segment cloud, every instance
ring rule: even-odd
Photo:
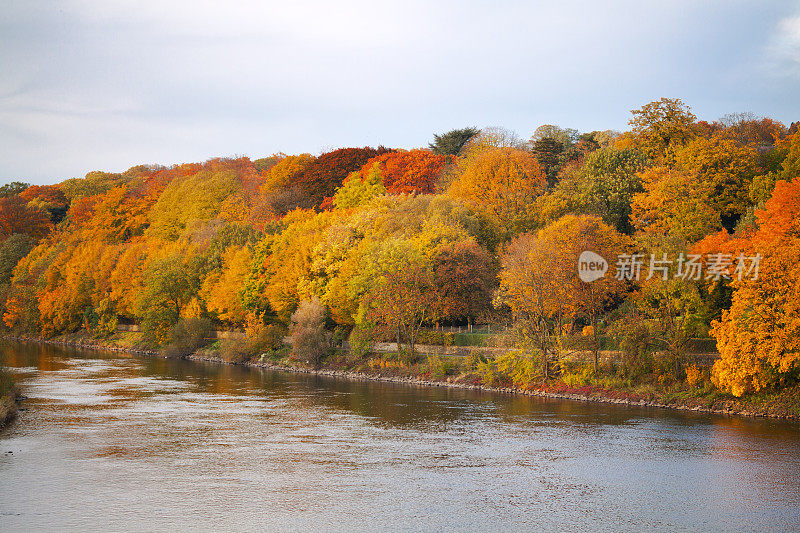
[[[767,65],[773,75],[800,78],[800,15],[781,19],[777,24],[775,34],[766,47]]]
[[[764,76],[763,43],[770,42],[770,62],[778,73],[797,71],[797,24],[784,7],[737,2],[729,4],[677,0],[663,3],[622,0],[603,3],[573,0],[558,2],[459,0],[428,1],[304,0],[293,2],[242,0],[225,5],[209,0],[164,2],[159,0],[65,0],[57,4],[34,0],[8,0],[0,25],[0,178],[43,182],[80,175],[94,169],[122,170],[138,162],[170,164],[238,153],[258,157],[277,151],[314,153],[325,146],[425,146],[433,134],[462,126],[504,126],[526,136],[543,122],[584,130],[625,128],[629,110],[664,96],[684,98],[702,118],[744,109],[785,119],[797,115],[797,103],[783,96],[796,86],[794,78]],[[771,91],[773,106],[764,105],[763,92]]]

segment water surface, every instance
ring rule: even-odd
[[[607,530],[620,531],[800,531],[800,427],[790,423],[401,385],[341,380],[203,363],[78,352],[33,345],[3,344],[3,362],[16,373],[28,398],[19,419],[0,434],[0,531],[348,530],[471,531],[522,530],[567,531]]]

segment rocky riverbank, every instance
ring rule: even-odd
[[[16,417],[20,403],[22,398],[19,387],[12,381],[10,376],[4,373],[0,378],[3,381],[0,384],[0,430]]]
[[[409,375],[388,375],[378,372],[353,371],[327,368],[311,368],[303,366],[281,364],[270,361],[253,361],[237,363],[228,362],[217,356],[201,352],[186,357],[186,359],[197,361],[240,365],[273,370],[309,374],[349,380],[389,382],[415,386],[457,388],[501,394],[512,394],[578,401],[664,409],[673,409],[714,414],[796,420],[800,420],[800,413],[784,407],[758,406],[736,398],[721,398],[715,405],[707,406],[689,399],[672,398],[667,402],[639,397],[627,391],[603,389],[588,387],[575,388],[559,383],[548,383],[528,388],[508,387],[494,387],[480,384],[458,382],[447,378],[439,380],[425,379]],[[800,396],[800,390],[793,390],[794,396]]]
[[[720,394],[711,400],[700,398],[683,397],[664,391],[651,393],[646,397],[634,391],[618,389],[606,389],[598,387],[570,387],[560,382],[547,382],[523,388],[511,386],[490,386],[478,383],[460,381],[451,377],[436,379],[417,376],[395,370],[390,372],[360,369],[356,371],[326,366],[313,368],[300,364],[262,360],[235,362],[225,361],[215,351],[203,350],[185,357],[188,360],[236,365],[362,381],[377,381],[429,387],[446,387],[502,394],[512,394],[578,401],[663,409],[670,409],[724,415],[800,420],[800,387],[796,386],[777,393],[766,393],[740,399]],[[73,348],[117,352],[146,356],[164,357],[160,352],[135,346],[125,346],[113,341],[109,342],[73,335],[53,339],[4,337],[11,340],[42,343]]]

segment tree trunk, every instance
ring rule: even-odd
[[[597,314],[595,311],[592,316],[593,337],[594,345],[594,372],[596,376],[599,372],[599,366],[598,362],[599,356],[599,346],[597,332]]]
[[[398,355],[400,354],[401,350],[401,327],[399,323],[398,322],[397,329],[397,347]]]

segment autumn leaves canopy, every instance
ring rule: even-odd
[[[413,349],[422,328],[440,323],[525,322],[546,359],[565,332],[589,325],[638,350],[659,350],[682,363],[688,339],[712,332],[723,356],[714,369],[714,384],[736,395],[796,379],[800,357],[798,311],[800,279],[799,199],[800,135],[777,122],[746,115],[730,116],[716,123],[700,122],[680,100],[661,99],[633,111],[630,131],[583,133],[550,125],[539,127],[527,142],[502,129],[463,129],[441,134],[426,149],[344,148],[314,156],[277,154],[261,159],[218,159],[169,167],[139,166],[122,173],[96,172],[52,186],[7,185],[0,190],[0,300],[6,328],[49,336],[86,327],[96,335],[113,334],[119,321],[140,323],[155,342],[162,342],[179,319],[205,317],[221,328],[242,328],[255,322],[287,325],[303,300],[319,302],[340,338],[398,339]],[[607,278],[587,285],[577,278],[577,257],[584,250],[593,250],[612,262],[617,253],[665,254],[746,251],[764,256],[759,281],[716,280],[623,282]]]

